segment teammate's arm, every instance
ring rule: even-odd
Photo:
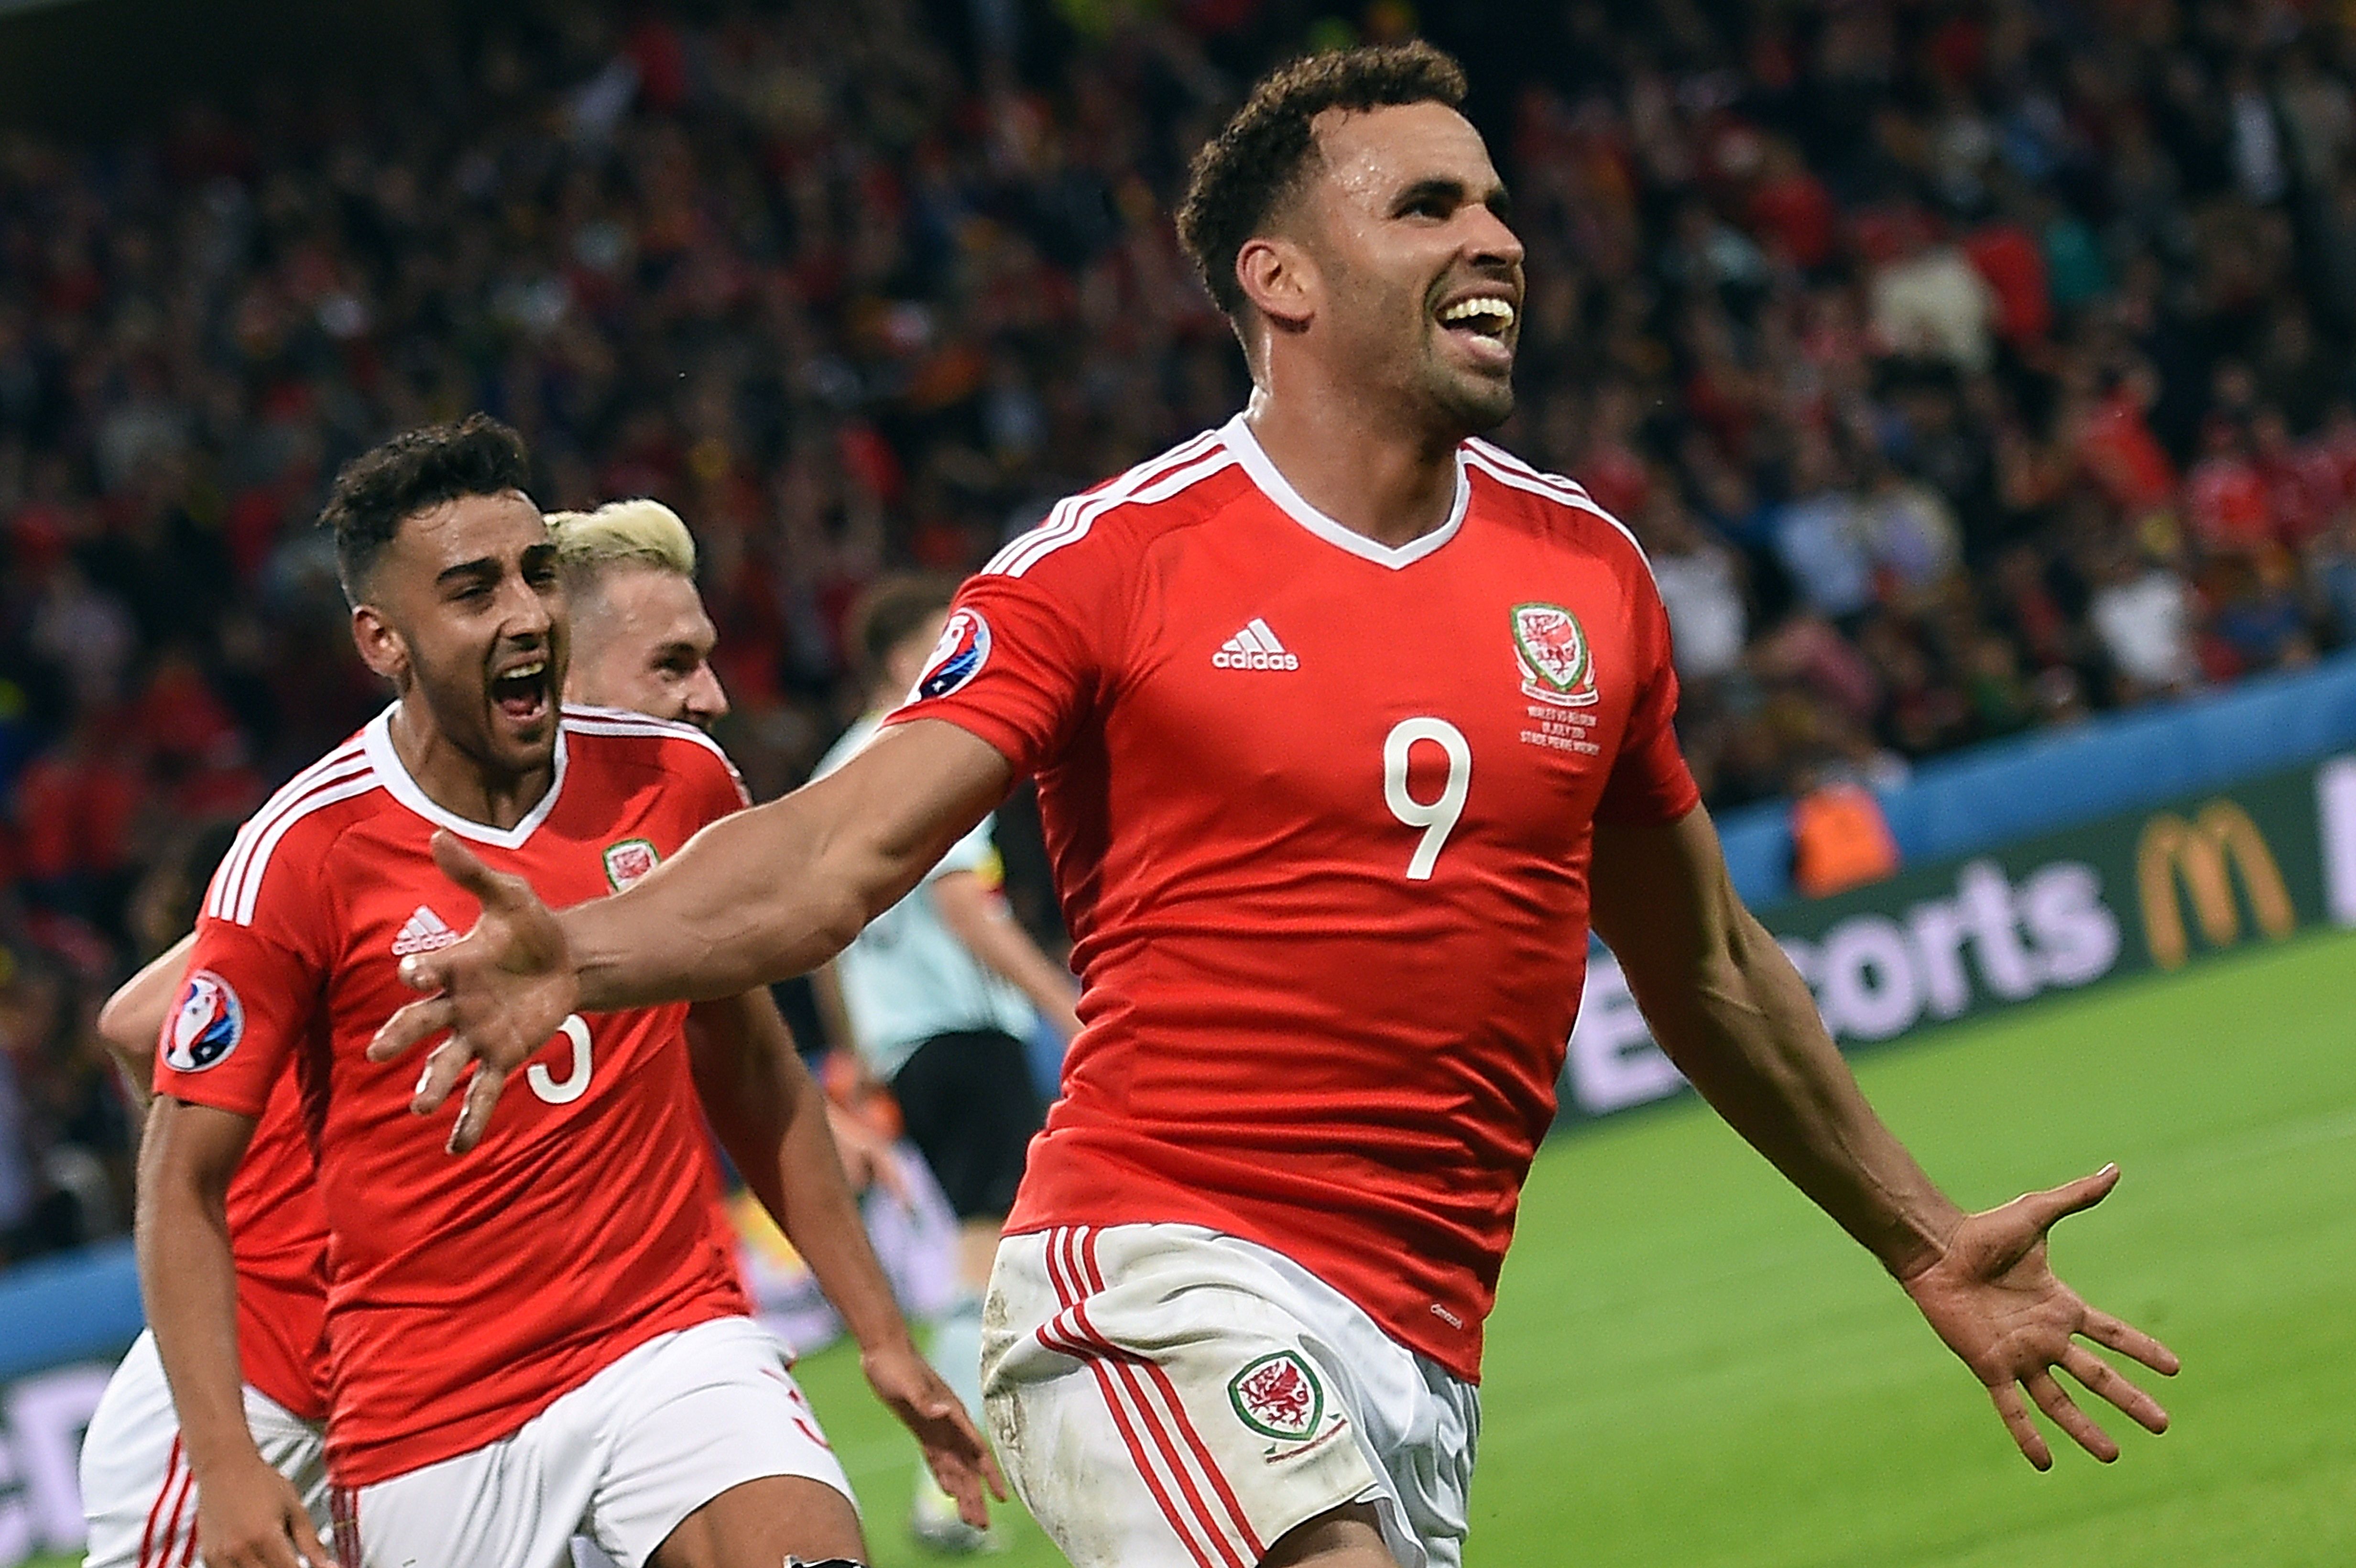
[[[765,989],[698,1005],[691,1011],[689,1037],[695,1078],[705,1112],[738,1171],[807,1264],[862,1349],[862,1368],[878,1396],[918,1439],[937,1479],[958,1499],[960,1514],[976,1528],[987,1528],[984,1484],[1003,1499],[1003,1482],[959,1401],[916,1350],[844,1180],[822,1093],[801,1062],[787,1029]]]
[[[2028,1413],[2021,1391],[2086,1450],[2106,1462],[2118,1456],[2117,1445],[2070,1400],[2051,1373],[2057,1365],[2153,1432],[2167,1427],[2161,1407],[2073,1338],[2082,1335],[2168,1375],[2179,1370],[2177,1357],[2147,1335],[2090,1307],[2049,1270],[2045,1233],[2057,1220],[2098,1202],[2117,1180],[2115,1168],[1976,1214],[1965,1214],[1942,1193],[1868,1104],[1822,1023],[1805,982],[1734,891],[1710,818],[1698,807],[1667,826],[1596,825],[1591,880],[1595,930],[1612,949],[1660,1046],[1715,1109],[1781,1171],[1879,1259],[1913,1298],[1940,1336],[1981,1379],[2023,1453],[2040,1469],[2051,1466],[2051,1451]]]
[[[953,871],[936,876],[924,889],[932,898],[944,926],[980,963],[1017,987],[1066,1042],[1076,1037],[1081,1027],[1074,1010],[1078,993],[1069,970],[1043,953],[977,872]]]
[[[945,720],[919,720],[890,727],[841,769],[777,801],[732,815],[702,829],[671,859],[622,892],[552,914],[520,879],[494,874],[448,833],[436,833],[433,851],[444,872],[480,901],[483,916],[463,943],[402,961],[402,978],[429,997],[395,1013],[369,1049],[381,1061],[446,1029],[453,1035],[431,1055],[413,1104],[422,1114],[439,1106],[473,1062],[479,1062],[450,1145],[462,1152],[477,1141],[508,1073],[530,1057],[570,1013],[727,997],[804,972],[845,947],[866,923],[905,894],[1003,796],[1013,780],[1011,763],[989,742]]]
[[[117,1064],[136,1108],[144,1115],[153,1098],[152,1080],[155,1044],[186,972],[197,939],[193,931],[149,963],[109,997],[97,1019],[97,1031]]]
[[[236,1281],[227,1216],[227,1188],[255,1127],[256,1118],[164,1095],[151,1105],[141,1149],[135,1232],[137,1262],[146,1311],[172,1394],[198,1495],[198,1538],[205,1563],[214,1568],[288,1568],[331,1562],[293,1484],[262,1457],[247,1424],[237,1331]]]

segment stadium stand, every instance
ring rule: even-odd
[[[380,699],[348,652],[328,552],[305,529],[334,466],[391,429],[484,407],[525,432],[551,507],[651,493],[697,528],[735,716],[726,738],[761,795],[790,787],[854,708],[840,637],[845,607],[887,565],[968,569],[1053,499],[1226,416],[1243,388],[1233,344],[1177,254],[1168,218],[1189,152],[1256,69],[1306,42],[1412,31],[1399,0],[1338,22],[1279,0],[650,6],[578,2],[503,9],[402,91],[309,101],[284,88],[233,113],[191,102],[131,135],[0,134],[0,1262],[123,1225],[127,1127],[90,1026],[97,998],[144,950],[142,873],[364,719]],[[2356,638],[2356,48],[2335,6],[2085,0],[1676,0],[1520,8],[1476,26],[1434,1],[1430,34],[1466,53],[1530,251],[1519,411],[1504,443],[1583,482],[1648,544],[1680,640],[1686,746],[1714,806],[1772,799],[1802,773],[1887,784],[1924,758],[2298,664]]]

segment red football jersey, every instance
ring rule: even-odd
[[[327,1416],[325,1315],[327,1229],[316,1186],[312,1150],[304,1128],[297,1086],[290,1074],[271,1089],[241,1163],[227,1192],[227,1211],[237,1275],[240,1349],[244,1381],[297,1415],[315,1422]],[[158,1056],[174,1046],[185,1021],[191,1041],[215,1021],[216,997],[193,994],[184,983],[181,1006],[165,1026]]]
[[[1356,1301],[1393,1335],[1463,1377],[1477,1377],[1482,1334],[1528,1162],[1547,1128],[1586,968],[1591,823],[1669,823],[1698,801],[1670,728],[1676,700],[1665,612],[1635,542],[1579,488],[1475,440],[1461,446],[1455,507],[1442,528],[1396,549],[1349,532],[1298,496],[1238,419],[1060,507],[966,584],[926,672],[895,720],[942,718],[979,735],[1038,780],[1041,814],[1084,988],[1084,1029],[1066,1060],[1065,1093],[1033,1147],[1011,1228],[1170,1221],[1200,1224],[1282,1251]]]
[[[720,750],[693,729],[608,710],[567,709],[550,793],[520,823],[503,832],[456,817],[428,800],[398,760],[384,715],[279,793],[241,831],[209,891],[180,1013],[213,1021],[176,1027],[157,1061],[156,1092],[255,1115],[292,1069],[329,1233],[326,1333],[330,1349],[329,1463],[340,1485],[364,1487],[503,1437],[629,1349],[661,1333],[749,1310],[711,1190],[711,1162],[684,1041],[683,1004],[569,1019],[503,1098],[482,1145],[463,1158],[443,1153],[448,1116],[421,1121],[407,1111],[420,1061],[369,1064],[363,1052],[375,1029],[412,996],[397,978],[400,957],[456,942],[479,912],[431,862],[430,834],[447,827],[498,869],[521,875],[554,907],[604,894],[642,875],[706,824],[742,806],[742,788]]]

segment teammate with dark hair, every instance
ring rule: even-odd
[[[429,839],[454,833],[552,896],[575,899],[626,885],[744,802],[733,768],[700,730],[610,710],[561,708],[569,639],[557,545],[526,494],[522,446],[510,431],[481,418],[399,437],[346,469],[327,507],[362,656],[399,694],[385,714],[281,790],[242,830],[209,889],[179,1004],[164,1029],[142,1162],[138,1241],[143,1285],[193,1477],[198,1546],[213,1568],[327,1559],[291,1486],[257,1451],[240,1401],[235,1274],[224,1197],[265,1103],[291,1077],[329,1235],[327,1325],[336,1559],[351,1568],[428,1562],[546,1568],[579,1531],[627,1568],[772,1568],[788,1554],[857,1558],[864,1548],[848,1486],[773,1341],[751,1322],[712,1192],[694,1080],[729,1083],[733,1101],[714,1125],[748,1182],[787,1229],[861,1342],[869,1377],[978,1520],[989,1464],[969,1420],[913,1348],[838,1170],[820,1098],[792,1055],[766,993],[744,988],[695,1008],[659,1007],[558,1019],[478,1166],[449,1167],[407,1115],[409,1083],[364,1059],[369,1030],[398,1004],[401,959],[450,942],[472,913],[430,863]]]
[[[420,998],[388,1024],[373,1051],[390,1057],[447,1027],[415,1102],[431,1113],[475,1064],[454,1142],[468,1146],[510,1071],[566,1012],[717,993],[809,968],[901,894],[1024,773],[1033,773],[1083,987],[1083,1025],[996,1260],[983,1368],[991,1428],[1021,1494],[1078,1568],[1374,1567],[1460,1563],[1475,1437],[1482,1334],[1529,1160],[1549,1124],[1592,928],[1612,945],[1660,1043],[1723,1116],[1885,1265],[1985,1385],[2030,1461],[2051,1463],[2022,1393],[2099,1458],[2118,1451],[2054,1381],[2057,1366],[2156,1431],[2165,1414],[2076,1336],[2173,1372],[2167,1349],[2086,1305],[2047,1268],[2046,1230],[2110,1190],[2113,1169],[1974,1215],[1945,1198],[1867,1105],[1790,963],[1737,898],[1671,727],[1677,699],[1664,606],[1635,541],[1579,487],[1477,439],[1510,412],[1524,256],[1452,61],[1417,45],[1319,57],[1271,75],[1196,163],[1183,231],[1243,344],[1256,392],[1237,419],[1059,507],[966,584],[932,660],[882,737],[833,776],[722,824],[626,894],[555,914],[451,840],[436,851],[486,912],[468,940],[408,965]]]

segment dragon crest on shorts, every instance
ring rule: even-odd
[[[1318,1378],[1305,1360],[1293,1350],[1283,1350],[1261,1357],[1248,1364],[1231,1380],[1227,1390],[1238,1417],[1252,1430],[1270,1437],[1288,1440],[1307,1439],[1318,1431],[1323,1413],[1323,1392]]]

